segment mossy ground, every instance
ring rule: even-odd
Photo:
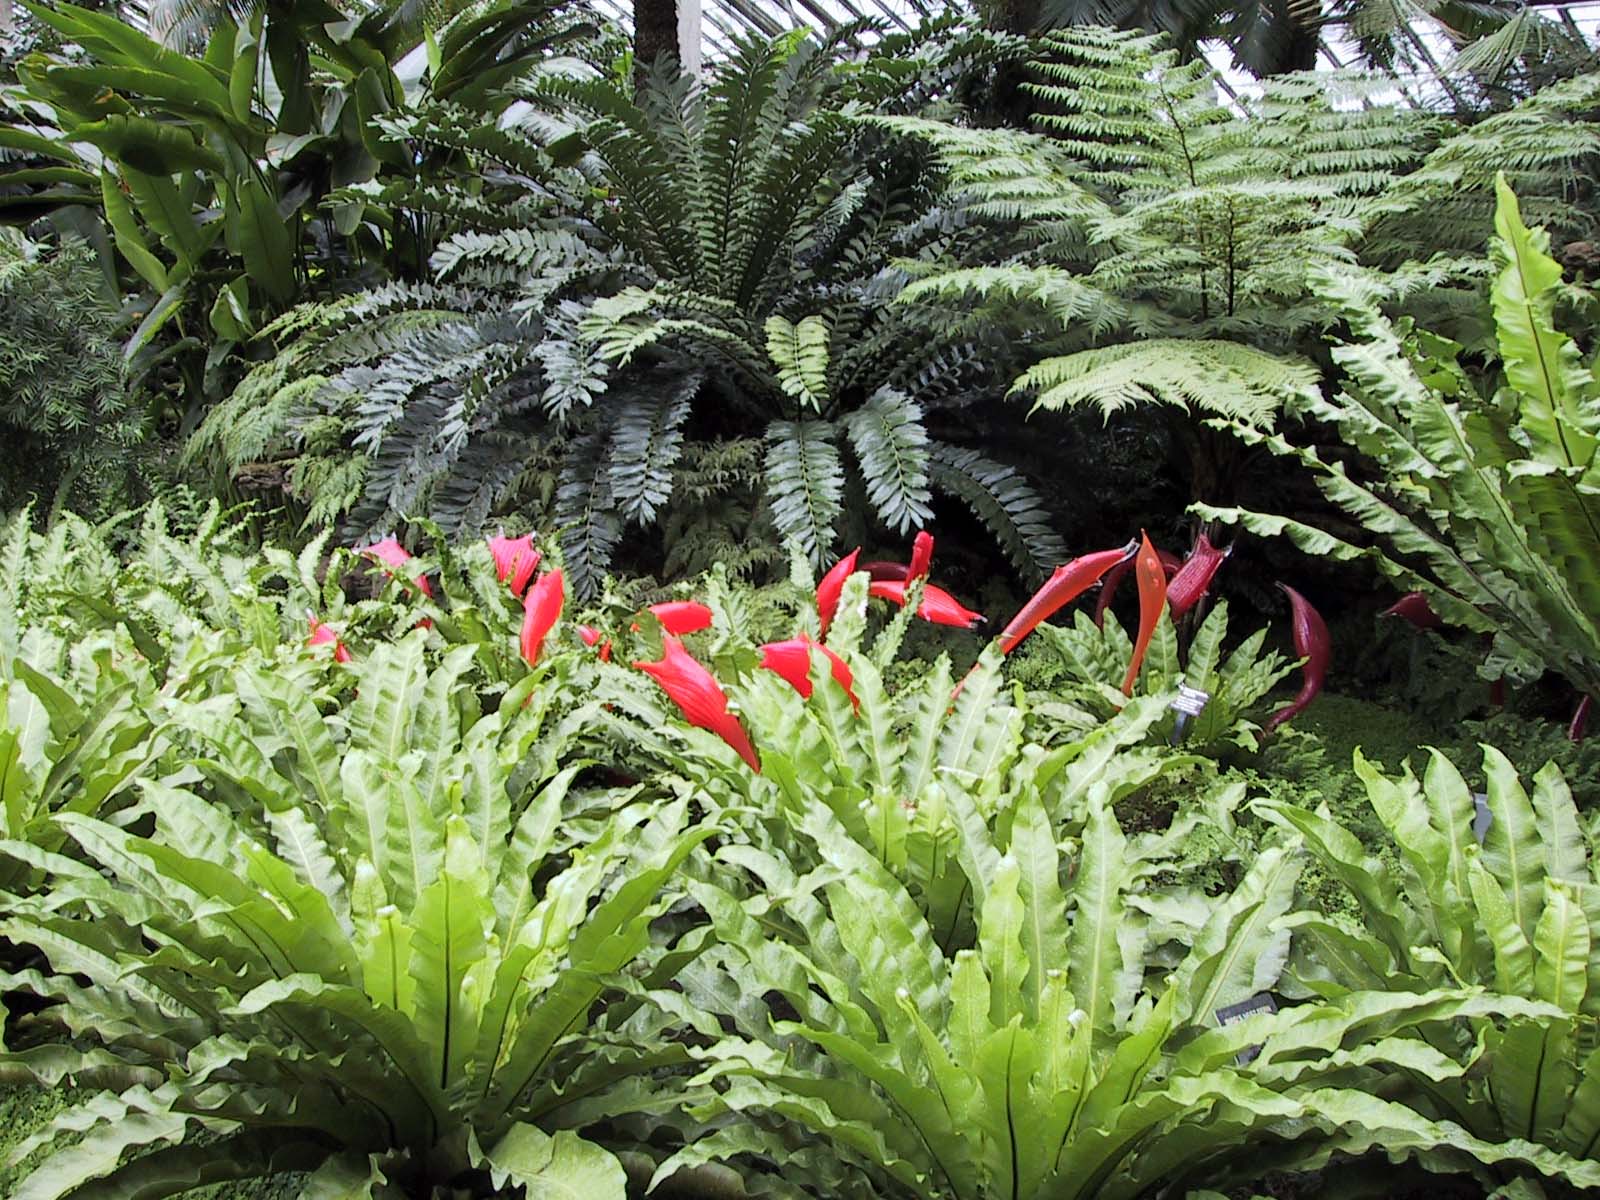
[[[24,1084],[0,1085],[0,1200],[10,1200],[18,1186],[46,1155],[43,1147],[14,1165],[9,1165],[13,1150],[70,1105],[81,1094],[68,1089],[48,1089]],[[197,1200],[290,1200],[297,1195],[304,1181],[303,1176],[286,1174],[277,1177],[245,1180],[211,1185],[186,1193]]]

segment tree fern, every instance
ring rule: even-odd
[[[1409,254],[1420,244],[1446,251],[1476,251],[1485,246],[1495,206],[1494,179],[1502,170],[1522,200],[1529,221],[1547,226],[1567,240],[1592,236],[1595,230],[1593,178],[1600,159],[1600,71],[1555,83],[1509,109],[1454,132],[1429,153],[1418,168],[1389,189],[1383,219],[1373,234],[1378,249],[1394,256]]]

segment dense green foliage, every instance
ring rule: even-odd
[[[1554,315],[1562,284],[1562,269],[1549,255],[1549,234],[1524,226],[1512,190],[1501,180],[1495,249],[1497,272],[1492,294],[1498,369],[1481,391],[1460,361],[1460,345],[1384,314],[1361,277],[1331,269],[1318,275],[1321,292],[1341,307],[1354,340],[1333,350],[1346,379],[1338,396],[1305,402],[1303,414],[1333,427],[1374,466],[1371,480],[1352,476],[1344,465],[1279,437],[1236,426],[1241,437],[1309,466],[1326,498],[1383,541],[1379,547],[1362,546],[1301,521],[1205,507],[1205,514],[1267,534],[1285,533],[1306,550],[1343,559],[1372,558],[1384,573],[1423,593],[1442,619],[1495,637],[1487,677],[1528,681],[1546,669],[1559,673],[1586,695],[1600,690],[1600,583],[1595,576],[1600,549],[1594,493],[1600,425],[1600,388],[1577,343],[1557,328]],[[1576,294],[1580,310],[1593,303],[1585,292]]]
[[[1588,48],[1482,6],[1434,6],[1470,46],[1430,104],[1383,76],[1285,75],[1236,97],[1193,52],[1202,26],[1239,7],[1191,0],[1162,15],[1010,3],[996,29],[950,17],[898,35],[856,27],[746,39],[696,73],[636,62],[581,2],[163,4],[148,38],[107,12],[41,0],[0,69],[0,239],[0,1089],[0,1190],[20,1200],[150,1200],[199,1188],[238,1197],[722,1196],[1132,1200],[1404,1190],[1528,1200],[1600,1189],[1600,751],[1547,719],[1600,685],[1593,298],[1600,86]],[[1305,5],[1261,5],[1237,52],[1281,67],[1315,44]],[[1394,48],[1367,0],[1364,53]],[[1385,576],[1420,596],[1380,617]]]
[[[149,436],[148,419],[139,398],[125,389],[119,372],[118,310],[86,244],[73,241],[57,246],[34,242],[10,229],[0,229],[0,393],[7,397],[0,424],[5,449],[0,458],[0,512],[31,503],[105,515],[139,499],[146,485],[137,468],[155,466],[139,449]]]
[[[1435,750],[1420,781],[1408,767],[1399,778],[1387,777],[1356,752],[1355,767],[1376,814],[1401,855],[1399,880],[1340,826],[1301,807],[1266,805],[1269,817],[1301,832],[1310,850],[1360,903],[1360,921],[1305,915],[1294,918],[1297,957],[1290,968],[1297,981],[1320,994],[1335,996],[1371,986],[1422,992],[1443,982],[1470,983],[1552,1004],[1557,1012],[1519,1017],[1502,1026],[1460,1031],[1482,1047],[1487,1069],[1469,1080],[1430,1081],[1416,1100],[1426,1109],[1462,1122],[1479,1137],[1540,1143],[1562,1153],[1592,1160],[1600,1156],[1600,1048],[1593,1042],[1592,1019],[1600,1007],[1600,889],[1595,843],[1600,827],[1580,816],[1560,772],[1548,766],[1536,776],[1531,799],[1503,754],[1484,747],[1486,829],[1475,811],[1473,794],[1459,772]]]
[[[955,697],[947,663],[892,692],[881,682],[913,616],[875,620],[864,574],[846,583],[825,643],[848,670],[849,690],[818,651],[808,695],[767,669],[752,634],[818,631],[805,572],[763,601],[713,575],[703,644],[755,756],[745,762],[703,708],[676,710],[558,619],[532,664],[516,652],[515,602],[481,547],[413,560],[374,598],[346,601],[335,555],[250,551],[218,513],[182,536],[155,510],[133,534],[126,562],[81,521],[44,536],[17,521],[7,535],[5,792],[32,805],[5,842],[4,935],[31,952],[4,975],[14,995],[0,1075],[83,1091],[14,1153],[52,1147],[14,1195],[160,1194],[223,1179],[307,1173],[307,1188],[392,1196],[439,1185],[479,1192],[516,1184],[621,1196],[625,1180],[731,1167],[753,1186],[792,1195],[1162,1194],[1253,1179],[1267,1138],[1277,1165],[1309,1167],[1376,1144],[1435,1169],[1510,1170],[1594,1186],[1600,1173],[1571,1135],[1528,1138],[1440,1097],[1473,1095],[1487,1061],[1504,1091],[1527,1082],[1526,1055],[1483,1056],[1502,1039],[1559,1035],[1584,1001],[1539,962],[1573,959],[1588,928],[1530,913],[1528,987],[1505,975],[1513,946],[1442,974],[1418,943],[1414,986],[1378,973],[1334,988],[1309,971],[1335,922],[1299,905],[1300,841],[1255,821],[1241,804],[1270,777],[1188,772],[1196,757],[1146,740],[1171,695],[1163,672],[1109,722],[1006,687],[998,653],[987,651]],[[1503,764],[1491,767],[1491,806],[1507,834],[1485,844],[1485,878],[1519,867],[1531,829]],[[1215,1010],[1275,986],[1285,963],[1323,997],[1217,1030]],[[1335,879],[1354,878],[1350,834],[1278,800],[1263,811],[1300,828]],[[1564,881],[1580,818],[1548,771],[1532,803],[1561,847]],[[1152,791],[1192,791],[1163,827],[1126,831],[1115,813]],[[657,622],[606,612],[620,659],[656,654]],[[1232,878],[1201,885],[1180,872],[1196,842],[1231,847]],[[304,645],[304,604],[334,618],[335,644]],[[1382,815],[1409,812],[1403,789],[1367,772]],[[1545,884],[1544,905],[1584,903],[1588,878]],[[1434,769],[1427,787],[1458,808],[1465,786]],[[1192,668],[1225,622],[1217,612],[1189,649]],[[1404,821],[1395,830],[1407,855],[1422,845]]]

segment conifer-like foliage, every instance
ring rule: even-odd
[[[32,241],[14,230],[0,229],[0,395],[5,397],[0,420],[0,513],[33,500],[43,508],[70,502],[82,512],[103,512],[140,496],[139,466],[149,466],[137,449],[147,438],[146,414],[138,398],[127,393],[121,377],[118,311],[89,247],[76,241],[56,246]]]
[[[546,75],[518,91],[535,109],[520,122],[487,128],[444,106],[387,127],[392,137],[452,147],[492,165],[493,203],[445,189],[417,201],[477,229],[447,240],[435,255],[436,286],[382,291],[288,317],[268,334],[294,340],[210,420],[198,444],[237,465],[263,455],[298,454],[292,481],[312,492],[311,517],[378,529],[404,515],[428,511],[448,529],[472,528],[513,497],[544,491],[576,584],[592,588],[628,527],[667,521],[680,497],[706,512],[706,499],[679,490],[711,448],[725,442],[763,445],[759,493],[732,485],[723,503],[756,503],[772,545],[793,534],[819,562],[847,525],[871,519],[898,533],[926,523],[937,490],[968,503],[1024,571],[1060,557],[1038,500],[1014,470],[938,435],[961,410],[997,394],[1004,343],[954,315],[891,306],[890,262],[938,246],[945,229],[921,156],[893,149],[853,119],[871,111],[946,105],[951,82],[1011,51],[1011,43],[958,26],[918,39],[892,39],[862,64],[846,62],[838,45],[797,35],[747,43],[699,81],[662,66],[638,95],[593,70]]]

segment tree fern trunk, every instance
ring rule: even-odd
[[[1026,64],[1021,61],[1007,61],[999,64],[995,77],[995,100],[996,116],[1002,125],[1018,128],[1028,129],[1034,101],[1021,88],[1027,77]],[[999,0],[987,10],[992,25],[1003,32],[1025,35],[1033,34],[1039,25],[1041,0]]]
[[[634,49],[636,86],[642,84],[645,70],[664,54],[676,54],[678,50],[678,8],[676,0],[634,0],[634,18],[635,38]]]

